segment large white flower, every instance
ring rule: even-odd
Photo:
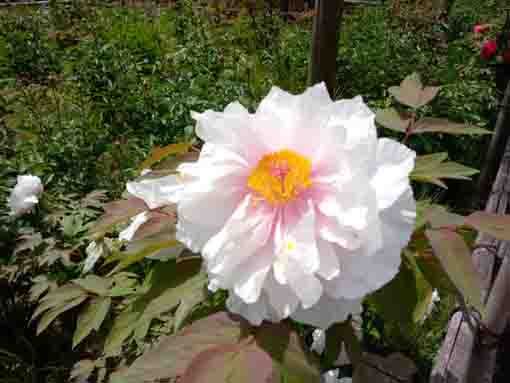
[[[39,202],[39,198],[43,191],[43,186],[39,177],[30,175],[22,175],[17,177],[17,183],[13,189],[8,200],[8,205],[11,210],[11,215],[19,216],[31,210]]]
[[[412,232],[415,218],[415,203],[408,176],[414,165],[415,153],[397,142],[383,138],[378,140],[373,114],[360,97],[332,102],[324,85],[320,84],[310,88],[300,95],[293,95],[274,87],[252,115],[238,103],[229,104],[223,113],[208,111],[192,116],[197,120],[196,133],[205,143],[197,163],[183,163],[178,169],[179,175],[143,187],[152,195],[163,195],[167,202],[178,202],[178,239],[194,251],[202,253],[210,280],[210,289],[220,288],[230,290],[227,305],[231,311],[241,314],[254,324],[267,320],[277,321],[289,317],[322,328],[343,320],[351,313],[360,312],[360,300],[368,293],[387,283],[399,270],[401,249],[407,244]]]

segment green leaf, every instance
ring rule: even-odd
[[[417,73],[413,73],[405,78],[399,86],[393,86],[389,88],[389,93],[400,103],[416,109],[421,107],[427,104],[435,98],[440,88],[438,87],[423,87],[420,77]]]
[[[470,251],[462,237],[455,232],[447,229],[441,229],[437,230],[427,230],[426,234],[431,244],[435,254],[439,259],[444,269],[455,286],[466,302],[474,307],[481,313],[483,313],[483,305],[481,300],[482,288],[481,282],[478,274],[474,267]]]
[[[142,199],[134,197],[130,197],[130,198],[112,202],[105,204],[104,208],[105,212],[99,221],[89,230],[89,234],[97,237],[103,235],[112,229],[116,225],[125,222],[134,216],[149,209],[148,207]]]
[[[415,167],[410,176],[411,179],[416,181],[430,183],[431,183],[447,189],[447,187],[442,180],[445,179],[451,179],[470,180],[469,176],[476,174],[478,170],[453,162],[444,162],[447,157],[447,153],[436,153],[434,154],[419,156],[416,158]]]
[[[376,111],[376,121],[385,128],[400,132],[405,133],[411,124],[412,120],[411,118],[400,113],[392,107],[387,109],[381,109]]]
[[[481,211],[478,211],[471,214],[465,219],[465,223],[478,231],[489,234],[495,238],[501,240],[510,240],[510,215],[505,215],[489,213]]]
[[[113,326],[108,335],[105,341],[104,349],[104,353],[107,357],[116,356],[120,354],[124,341],[128,339],[135,329],[137,324],[137,321],[140,315],[138,312],[132,312],[130,307],[129,307],[118,315],[115,319]]]
[[[399,271],[396,277],[380,289],[369,295],[367,302],[375,306],[378,312],[385,320],[397,322],[405,329],[410,329],[418,320],[416,312],[420,310],[420,305],[423,300],[426,300],[428,295],[432,293],[432,288],[418,267],[413,256],[406,252],[403,256]],[[398,300],[394,298],[398,296]]]
[[[182,154],[188,152],[191,146],[189,143],[179,143],[177,144],[171,144],[164,147],[159,147],[157,146],[153,148],[146,159],[142,163],[139,167],[139,170],[148,169],[154,164],[171,155]]]
[[[417,121],[413,129],[413,134],[430,133],[434,132],[443,133],[455,135],[475,135],[492,134],[491,131],[474,126],[462,123],[458,123],[452,122],[446,119],[426,117]]]
[[[111,279],[104,278],[94,275],[89,275],[84,278],[72,280],[72,284],[73,282],[85,290],[89,292],[93,293],[97,295],[103,296],[108,294],[112,283]]]
[[[87,296],[87,292],[80,287],[76,285],[71,284],[67,284],[56,289],[52,291],[45,296],[40,300],[40,305],[36,309],[31,319],[32,320],[37,317],[45,311],[52,308],[56,306],[60,306],[67,302],[78,298]]]
[[[38,335],[46,329],[51,323],[54,320],[60,315],[65,312],[79,305],[87,299],[87,296],[80,296],[75,298],[60,305],[50,310],[43,315],[39,321],[37,327],[36,334]]]
[[[87,382],[90,375],[92,374],[96,367],[95,361],[88,359],[83,359],[74,364],[70,374],[70,379],[73,380],[77,379],[81,379],[81,381]]]
[[[79,314],[75,331],[73,337],[73,343],[72,347],[75,348],[83,339],[89,335],[92,330],[98,330],[106,317],[111,305],[111,297],[98,297],[89,301]]]

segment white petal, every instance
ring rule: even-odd
[[[185,219],[179,213],[179,206],[178,208],[178,219],[176,227],[176,239],[183,244],[194,253],[200,253],[207,242],[211,238],[220,230],[216,227],[206,226],[195,223]]]
[[[280,284],[275,280],[274,276],[270,273],[267,278],[264,287],[264,291],[267,297],[268,302],[271,307],[271,311],[274,311],[277,320],[281,320],[290,316],[296,309],[299,304],[299,299],[288,285],[284,285]]]
[[[119,233],[119,240],[131,241],[136,232],[140,227],[141,226],[148,221],[150,217],[149,216],[148,212],[142,212],[132,218],[129,226]]]
[[[93,268],[95,264],[98,260],[104,253],[104,248],[103,243],[99,244],[93,240],[87,247],[85,251],[86,251],[87,257],[85,260],[83,268],[82,273],[88,273]]]
[[[302,307],[305,309],[309,308],[318,302],[321,296],[323,290],[320,281],[314,276],[307,273],[295,262],[291,262],[288,263],[286,271],[286,276],[289,285],[299,299]]]
[[[235,281],[233,284],[235,294],[241,298],[245,303],[255,303],[259,298],[268,273],[270,270],[274,255],[271,246],[266,246],[265,248],[238,266],[238,268],[231,274],[235,275]]]
[[[326,372],[322,375],[322,383],[338,383],[338,379],[339,371],[338,369],[333,369],[335,370],[330,370]]]
[[[359,299],[350,300],[346,299],[341,299],[335,300],[327,295],[323,295],[318,303],[308,309],[299,308],[290,316],[294,319],[300,322],[324,329],[328,329],[332,324],[341,322],[347,319],[350,314],[357,314],[361,312],[361,300]]]
[[[135,197],[143,199],[150,209],[154,209],[173,203],[177,203],[179,200],[179,196],[185,186],[174,174],[160,178],[154,179],[147,179],[136,182],[127,182],[127,191]]]
[[[371,181],[372,187],[376,190],[379,210],[385,209],[392,205],[409,187],[409,173],[414,169],[415,152],[409,149],[405,146],[395,141],[386,138],[378,139],[377,154],[377,169]]]
[[[317,242],[318,252],[319,250],[320,266],[318,270],[317,269],[317,274],[326,280],[330,280],[340,275],[340,266],[338,258],[336,254],[333,245],[329,242],[318,238]]]

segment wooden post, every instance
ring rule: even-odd
[[[340,24],[340,20],[344,4],[344,0],[317,0],[315,3],[315,15],[313,28],[312,49],[309,70],[309,84],[312,85],[324,81],[331,96],[334,96],[336,85],[336,62],[338,42],[338,33]]]

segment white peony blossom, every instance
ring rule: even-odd
[[[87,257],[85,260],[83,268],[82,273],[87,273],[92,270],[94,266],[99,259],[104,253],[104,245],[101,243],[97,243],[96,241],[92,241],[87,247],[85,251],[87,255]]]
[[[326,333],[324,330],[320,329],[315,329],[312,334],[313,341],[311,347],[309,348],[319,354],[323,354],[326,344]]]
[[[8,200],[8,205],[11,210],[11,215],[19,216],[31,210],[39,201],[39,197],[43,191],[43,186],[40,178],[36,176],[28,175],[17,176],[17,183],[13,189]]]
[[[345,320],[350,313],[360,313],[362,297],[390,281],[399,270],[401,249],[409,242],[415,219],[415,203],[408,176],[414,166],[415,153],[403,145],[386,138],[378,139],[373,114],[360,97],[332,102],[324,84],[309,88],[301,95],[293,95],[274,87],[252,115],[238,103],[229,104],[222,113],[210,111],[194,114],[197,135],[205,142],[197,162],[180,164],[177,175],[131,183],[129,192],[148,200],[151,208],[177,202],[177,238],[193,251],[202,253],[212,289],[221,288],[229,291],[228,309],[247,318],[252,324],[259,324],[264,320],[278,321],[288,317],[324,329],[333,323]]]
[[[131,222],[129,226],[119,233],[119,240],[131,241],[136,232],[140,227],[141,226],[149,220],[149,215],[147,211],[138,214],[132,218],[131,217]]]

